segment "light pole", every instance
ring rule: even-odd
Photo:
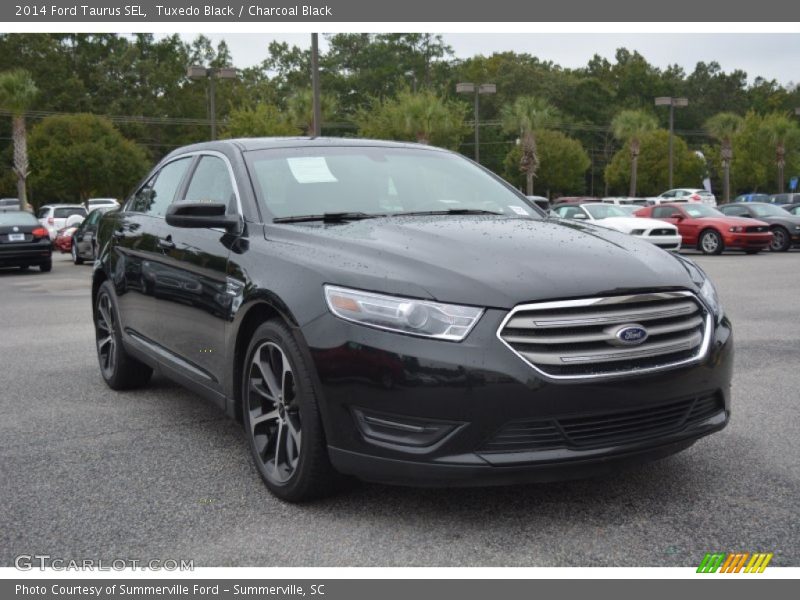
[[[311,35],[312,46],[311,50],[312,68],[312,94],[313,116],[313,128],[310,134],[313,137],[319,137],[321,134],[321,107],[320,90],[319,67],[318,34],[313,32]]]
[[[238,76],[236,68],[227,67],[206,67],[199,65],[193,65],[188,68],[187,73],[188,77],[192,79],[202,79],[207,78],[209,82],[209,110],[211,126],[211,140],[216,140],[216,114],[215,97],[216,79],[236,79]]]
[[[680,97],[657,97],[655,100],[655,106],[662,106],[666,105],[670,107],[669,116],[669,140],[668,144],[669,164],[668,189],[673,188],[673,140],[674,118],[674,108],[679,106],[679,108],[688,106],[688,99]]]
[[[475,133],[475,151],[474,156],[476,162],[480,163],[479,156],[479,94],[496,94],[496,84],[489,83],[479,84],[465,82],[456,84],[456,93],[474,94],[474,111]]]

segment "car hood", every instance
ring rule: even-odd
[[[655,219],[640,217],[610,217],[595,222],[595,224],[626,232],[635,229],[661,228],[678,229],[669,223]]]
[[[786,216],[780,215],[764,217],[758,217],[759,220],[767,222],[771,224],[780,224],[788,226],[795,226],[800,225],[800,216],[790,215],[792,214],[787,214]],[[752,219],[746,219],[749,220],[754,220]]]
[[[434,299],[439,301],[509,309],[522,302],[624,293],[631,291],[676,288],[695,289],[686,269],[678,259],[649,243],[609,229],[571,221],[472,216],[378,218],[337,224],[266,225],[265,233],[273,251],[283,254],[287,260],[316,272],[324,283],[393,294]]]

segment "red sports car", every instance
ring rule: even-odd
[[[773,237],[768,224],[758,220],[727,216],[716,209],[700,203],[673,203],[646,207],[636,212],[636,216],[659,219],[676,225],[682,237],[683,248],[695,247],[705,254],[719,254],[726,249],[740,249],[752,255],[768,248]]]
[[[73,234],[78,227],[72,226],[58,230],[57,234],[54,240],[54,246],[62,253],[67,253],[71,252]]]

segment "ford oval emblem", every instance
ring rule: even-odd
[[[648,332],[644,327],[638,324],[626,324],[616,329],[614,335],[618,343],[625,345],[638,345],[643,343],[648,337]]]

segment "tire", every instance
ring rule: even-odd
[[[52,260],[48,260],[48,261],[39,265],[39,268],[41,272],[50,272],[52,269]]]
[[[83,258],[80,257],[77,252],[77,246],[75,242],[73,240],[71,251],[72,258],[75,265],[80,265],[84,263]]]
[[[335,471],[330,463],[315,390],[310,369],[291,330],[279,320],[269,320],[256,329],[246,352],[242,372],[241,397],[244,429],[255,465],[267,488],[277,497],[288,502],[300,502],[331,495],[337,491],[344,478]]]
[[[761,249],[747,249],[749,250],[745,250],[745,254],[752,255],[753,255],[757,254],[761,252]]]
[[[712,229],[708,229],[701,233],[698,242],[698,247],[705,255],[718,255],[722,253],[724,249],[724,242],[718,232]]]
[[[94,302],[94,319],[99,366],[104,380],[111,389],[118,390],[132,389],[144,386],[148,383],[152,374],[152,369],[148,366],[129,355],[122,345],[117,306],[112,285],[106,281],[101,284]]]
[[[769,247],[771,251],[778,252],[783,252],[788,251],[791,245],[791,238],[788,231],[783,227],[777,226],[771,229],[773,237]]]

